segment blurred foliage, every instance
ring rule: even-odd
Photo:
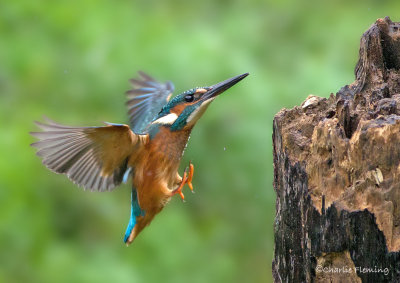
[[[237,1],[148,1],[3,1],[0,5],[0,157],[0,282],[270,282],[273,251],[273,230],[275,197],[273,188],[272,141],[272,118],[282,108],[300,104],[310,93],[326,97],[353,80],[353,69],[357,60],[360,35],[377,19],[400,10],[400,1],[329,1],[259,0]],[[33,122],[45,115],[61,123],[73,125],[99,125],[103,121],[120,123],[126,121],[124,91],[129,88],[128,80],[139,69],[144,70],[161,80],[173,80],[179,93],[194,86],[209,85],[244,72],[250,72],[250,76],[216,100],[194,130],[184,157],[181,171],[191,159],[196,167],[194,183],[196,194],[188,195],[185,204],[176,197],[128,249],[122,242],[130,211],[130,186],[125,185],[110,193],[90,193],[77,188],[65,177],[49,172],[40,162],[29,145],[35,140],[27,133],[35,129]]]

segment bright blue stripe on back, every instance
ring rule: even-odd
[[[136,217],[145,215],[145,211],[140,208],[138,201],[137,192],[135,188],[132,188],[131,199],[131,214],[130,218],[125,234],[124,238],[124,242],[126,243],[130,235],[136,224]]]

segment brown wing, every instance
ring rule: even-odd
[[[147,140],[147,135],[137,135],[133,133],[127,125],[111,124],[101,127],[73,127],[61,125],[48,120],[46,124],[37,122],[35,123],[44,131],[40,132],[32,132],[31,134],[40,140],[31,145],[38,149],[37,155],[43,158],[43,164],[51,170],[57,173],[66,174],[74,183],[87,189],[103,191],[112,189],[121,183],[128,166],[128,158],[142,146]]]

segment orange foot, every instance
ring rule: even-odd
[[[189,173],[187,173],[187,167],[185,170],[183,175],[182,180],[180,184],[177,189],[173,190],[171,194],[172,196],[179,193],[180,196],[182,200],[184,200],[184,196],[182,190],[184,185],[187,184],[193,193],[193,187],[192,182],[194,171],[194,167],[192,163],[190,161],[189,166]]]
[[[194,192],[193,189],[192,181],[194,173],[194,167],[192,163],[190,161],[189,164],[189,172],[188,177],[186,182],[191,190],[193,192]]]

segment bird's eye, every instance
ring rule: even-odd
[[[192,102],[194,100],[194,96],[192,95],[186,95],[184,99],[185,99],[186,102]]]

